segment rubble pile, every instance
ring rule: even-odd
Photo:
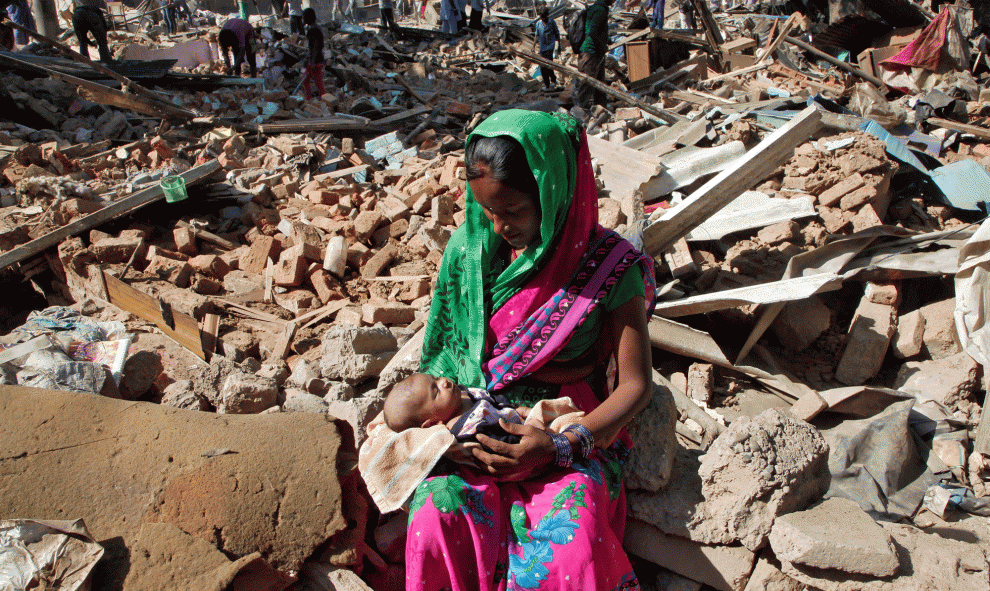
[[[125,99],[10,67],[5,88],[12,114],[0,119],[0,279],[16,297],[0,306],[0,405],[31,420],[11,421],[2,456],[30,463],[32,479],[8,489],[3,518],[84,518],[96,542],[119,537],[127,548],[107,544],[93,577],[136,590],[190,572],[191,590],[261,575],[292,589],[400,588],[404,581],[405,513],[378,514],[356,470],[356,453],[390,386],[417,368],[434,283],[447,241],[465,218],[464,141],[485,116],[507,107],[569,112],[584,122],[599,183],[599,222],[631,239],[656,261],[659,305],[650,323],[655,389],[652,403],[628,427],[636,446],[629,459],[627,545],[644,589],[984,589],[988,586],[986,366],[985,315],[990,95],[986,55],[968,41],[983,27],[966,6],[944,6],[937,15],[907,0],[891,7],[868,1],[859,13],[768,15],[764,9],[696,6],[697,29],[644,29],[645,9],[632,1],[613,13],[613,48],[607,63],[610,107],[574,107],[570,88],[541,88],[528,7],[498,6],[486,30],[452,35],[420,28],[418,15],[387,31],[370,21],[325,24],[327,93],[307,100],[300,95],[307,39],[288,33],[288,19],[252,16],[259,38],[259,80],[224,75],[214,42],[222,16],[199,9],[193,30],[171,36],[149,21],[111,34],[117,56],[135,60],[178,59],[174,78],[140,79],[158,98],[131,87]],[[560,78],[577,78],[577,58],[564,39],[555,64]],[[107,477],[78,482],[50,471],[97,464]],[[160,203],[163,178],[181,176],[187,196]],[[578,7],[556,2],[548,7],[562,30]],[[111,433],[94,451],[59,445]],[[130,572],[107,574],[130,552]],[[931,55],[930,39],[948,39]]]

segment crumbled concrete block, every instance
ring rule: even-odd
[[[331,380],[343,380],[353,385],[378,375],[399,349],[395,336],[385,326],[361,327],[338,324],[340,320],[338,312],[338,322],[324,332],[321,353],[321,367],[323,378]]]
[[[307,392],[303,390],[289,388],[285,390],[285,401],[282,405],[283,412],[299,412],[319,414],[326,414],[328,407],[328,403],[321,397]]]
[[[811,567],[886,578],[896,573],[900,565],[890,535],[870,516],[863,511],[855,501],[839,497],[833,497],[809,509],[778,516],[774,523],[768,540],[776,556],[780,560]]]
[[[656,492],[629,490],[627,499],[630,517],[651,523],[666,533],[687,538],[703,544],[731,544],[738,541],[750,550],[757,550],[765,541],[775,517],[804,508],[821,497],[828,489],[831,479],[828,467],[828,446],[820,432],[808,423],[788,417],[772,408],[754,417],[739,417],[704,451],[678,448],[670,480],[666,487]]]
[[[358,397],[348,400],[334,400],[328,402],[327,414],[337,419],[347,422],[353,430],[357,447],[367,438],[367,427],[370,423],[382,410],[384,406],[384,398],[374,397]]]
[[[924,346],[932,359],[943,359],[957,354],[962,350],[957,337],[954,318],[955,298],[951,298],[943,301],[929,304],[919,309],[920,314],[924,317],[925,324],[924,335]]]
[[[452,234],[449,229],[436,223],[432,220],[421,226],[417,234],[431,251],[439,251],[441,254],[448,242]]]
[[[878,192],[876,187],[872,185],[866,185],[848,193],[842,197],[839,203],[840,209],[847,211],[852,211],[868,203],[872,202],[877,198]]]
[[[669,535],[650,524],[637,519],[627,520],[623,546],[629,553],[721,591],[741,591],[744,587],[755,562],[756,555],[743,546],[706,545],[674,535]]]
[[[251,374],[236,371],[228,375],[220,391],[217,407],[217,412],[227,414],[254,414],[276,405],[278,387],[274,380]]]
[[[877,374],[882,364],[896,326],[896,308],[890,305],[874,303],[864,296],[856,310],[846,337],[846,345],[835,371],[835,377],[839,382],[849,385],[861,385]]]
[[[669,482],[678,446],[675,428],[678,414],[673,396],[665,386],[654,383],[652,396],[649,405],[634,417],[627,427],[628,433],[634,444],[626,464],[626,486],[631,489],[640,489],[654,492],[659,490]]]
[[[356,306],[348,306],[338,311],[334,322],[340,325],[361,326],[364,324],[362,320],[363,315],[361,309]]]
[[[313,307],[314,298],[314,294],[304,289],[294,289],[281,294],[275,292],[274,297],[277,304],[291,312],[296,316],[301,314]]]
[[[763,556],[758,561],[746,585],[744,591],[807,591],[807,587],[803,584],[789,577]]]
[[[895,380],[894,387],[899,390],[925,398],[938,401],[951,409],[981,389],[979,378],[980,366],[968,353],[962,352],[953,356],[929,361],[907,362],[901,367]]]
[[[909,358],[919,354],[924,344],[925,320],[919,309],[899,316],[894,338],[891,344],[892,350],[895,356],[902,359]]]
[[[832,320],[832,312],[816,294],[806,299],[788,302],[774,320],[771,327],[777,337],[785,347],[798,351],[804,350],[809,346],[830,327]]]
[[[210,406],[207,400],[193,390],[192,383],[190,380],[179,380],[174,382],[165,388],[161,402],[162,406],[163,405],[190,410],[205,411],[209,410]]]

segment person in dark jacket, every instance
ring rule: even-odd
[[[312,91],[315,86],[317,98],[325,94],[324,79],[325,58],[324,53],[324,35],[322,30],[316,23],[316,14],[314,8],[306,8],[303,12],[303,19],[306,26],[306,33],[308,45],[308,51],[303,84],[305,97],[308,101],[314,96]]]
[[[107,42],[107,25],[104,13],[106,9],[105,0],[76,0],[76,5],[72,18],[73,28],[79,44],[79,53],[88,57],[88,45],[94,45],[98,48],[99,60],[105,62],[113,61]],[[93,44],[87,39],[90,33],[93,38]]]
[[[598,0],[587,9],[585,25],[585,39],[581,47],[578,64],[578,68],[580,72],[599,81],[604,83],[605,67],[605,57],[609,44],[608,27],[609,9],[616,0]],[[594,104],[605,106],[606,102],[605,93],[589,84],[580,81],[575,84],[575,103],[586,111]]]
[[[221,52],[225,63],[227,75],[240,75],[240,67],[246,60],[249,65],[251,78],[257,77],[257,69],[253,44],[254,38],[254,31],[249,22],[240,18],[231,18],[222,26],[218,39]],[[233,53],[234,58],[233,69],[231,66],[230,53]]]

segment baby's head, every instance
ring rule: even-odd
[[[384,407],[384,416],[386,424],[392,431],[399,432],[416,427],[427,427],[437,424],[443,424],[462,412],[461,389],[449,378],[433,376],[421,373],[415,373],[394,385],[387,396]]]

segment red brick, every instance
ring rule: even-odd
[[[268,258],[276,261],[282,250],[280,243],[270,236],[263,235],[259,235],[254,241],[250,249],[240,261],[240,268],[245,271],[250,273],[263,274],[266,267]]]
[[[203,295],[214,295],[220,292],[222,288],[222,284],[215,279],[201,275],[194,275],[191,285],[192,290]]]
[[[157,153],[162,160],[168,160],[174,157],[175,153],[165,142],[160,136],[156,136],[151,140],[150,145],[153,150]]]
[[[221,280],[230,270],[229,266],[220,256],[209,254],[211,255],[201,255],[194,257],[189,260],[189,264],[199,273]]]
[[[190,279],[193,273],[192,267],[185,261],[179,261],[159,256],[152,258],[149,264],[145,270],[145,273],[158,276],[172,283],[178,287],[183,288],[188,287]]]
[[[366,279],[370,279],[382,275],[383,271],[390,265],[397,255],[397,249],[394,243],[389,243],[370,258],[361,269],[361,276]]]
[[[448,104],[446,112],[449,114],[463,117],[467,117],[471,115],[472,110],[470,105],[464,103],[452,102]]]
[[[397,303],[377,304],[366,303],[362,305],[362,321],[367,324],[373,325],[379,322],[386,325],[407,324],[415,321],[416,308],[406,304]]]
[[[198,251],[196,244],[195,235],[190,227],[177,227],[173,229],[173,236],[177,249],[177,251],[190,257],[198,255]]]
[[[832,207],[836,206],[844,195],[864,186],[865,182],[862,176],[858,172],[849,177],[844,179],[835,185],[821,193],[818,197],[818,203],[825,206]]]
[[[283,286],[297,286],[302,283],[308,268],[308,262],[306,258],[303,254],[301,248],[295,247],[283,251],[278,262],[274,267],[273,280],[275,284]]]
[[[167,258],[180,261],[187,261],[191,258],[187,255],[152,245],[149,247],[146,255],[149,261],[156,256]]]
[[[325,304],[332,300],[340,299],[343,297],[340,291],[339,284],[328,272],[317,266],[309,274],[308,278],[316,293],[321,302]]]

